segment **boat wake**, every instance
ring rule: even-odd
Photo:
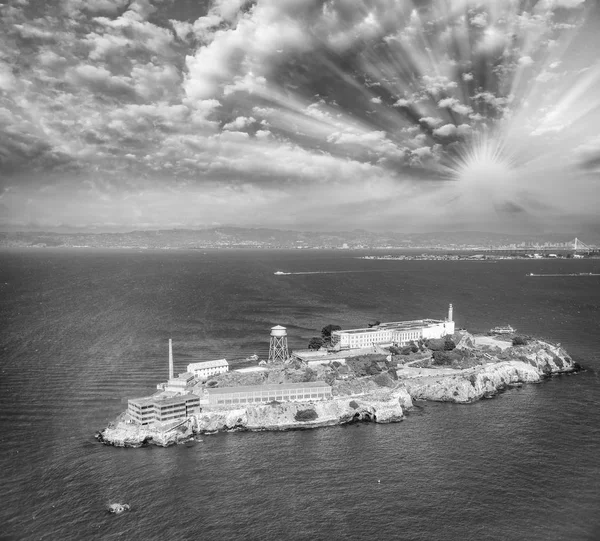
[[[339,270],[337,271],[306,271],[290,272],[286,272],[278,271],[273,274],[277,275],[297,275],[320,274],[329,274],[352,273],[376,272],[372,270]]]
[[[525,276],[535,277],[548,276],[554,277],[573,276],[579,277],[582,276],[600,276],[600,273],[593,273],[589,272],[587,273],[561,273],[563,274],[555,273],[539,274],[533,273],[529,273]]]

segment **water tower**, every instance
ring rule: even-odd
[[[278,325],[271,328],[268,362],[275,362],[279,361],[284,362],[288,361],[289,356],[287,340],[287,332],[285,327]]]

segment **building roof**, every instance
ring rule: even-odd
[[[198,369],[211,368],[225,366],[229,366],[229,365],[226,359],[217,359],[219,360],[204,361],[192,363],[188,364],[188,371],[192,371]]]
[[[406,330],[407,331],[430,327],[436,325],[443,324],[444,320],[423,319],[425,320],[419,320],[381,323],[377,326],[365,328],[343,330],[333,331],[332,334],[351,334],[374,333],[379,331],[396,330],[402,331]]]
[[[323,381],[317,381],[313,382],[292,383],[276,384],[271,384],[217,388],[208,388],[207,391],[209,395],[223,394],[229,394],[241,392],[275,391],[280,390],[287,390],[307,388],[311,389],[316,388],[331,389],[330,385]]]
[[[133,403],[139,406],[152,405],[158,404],[161,405],[169,405],[173,404],[184,403],[191,400],[197,400],[200,398],[196,395],[190,394],[183,395],[162,397],[146,397],[134,399],[129,399],[128,402]]]

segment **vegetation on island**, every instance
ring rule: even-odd
[[[294,419],[297,421],[304,422],[317,420],[318,416],[317,412],[313,409],[305,409],[303,410],[298,410],[294,416]]]
[[[309,350],[317,350],[321,348],[324,344],[324,341],[322,337],[312,337],[309,342],[308,347]]]
[[[321,332],[321,336],[316,336],[311,338],[308,345],[308,349],[313,350],[317,350],[323,347],[332,347],[332,333],[342,329],[339,325],[328,324],[322,328]]]
[[[512,340],[512,345],[515,346],[524,346],[528,345],[528,340],[526,337],[522,336],[514,336]]]

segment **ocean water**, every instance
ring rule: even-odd
[[[371,261],[356,259],[357,252],[325,251],[176,251],[58,250],[3,250],[0,268],[0,475],[2,480],[0,539],[103,539],[480,540],[600,540],[600,277],[525,277],[528,272],[599,272],[600,260],[468,262],[442,261]],[[278,323],[288,327],[290,348],[303,348],[328,322],[347,327],[365,326],[368,322],[444,316],[451,301],[457,325],[477,332],[507,322],[525,333],[560,342],[587,370],[508,391],[495,398],[468,405],[419,402],[402,423],[386,425],[367,424],[283,433],[232,433],[204,436],[202,442],[168,448],[118,449],[97,444],[92,435],[126,408],[126,399],[151,393],[167,374],[167,339],[173,338],[176,370],[183,371],[190,361],[225,357],[242,367],[245,356],[267,353],[269,328]],[[132,511],[115,517],[105,511],[109,502],[129,502]],[[273,271],[325,271],[321,274],[274,276]]]

